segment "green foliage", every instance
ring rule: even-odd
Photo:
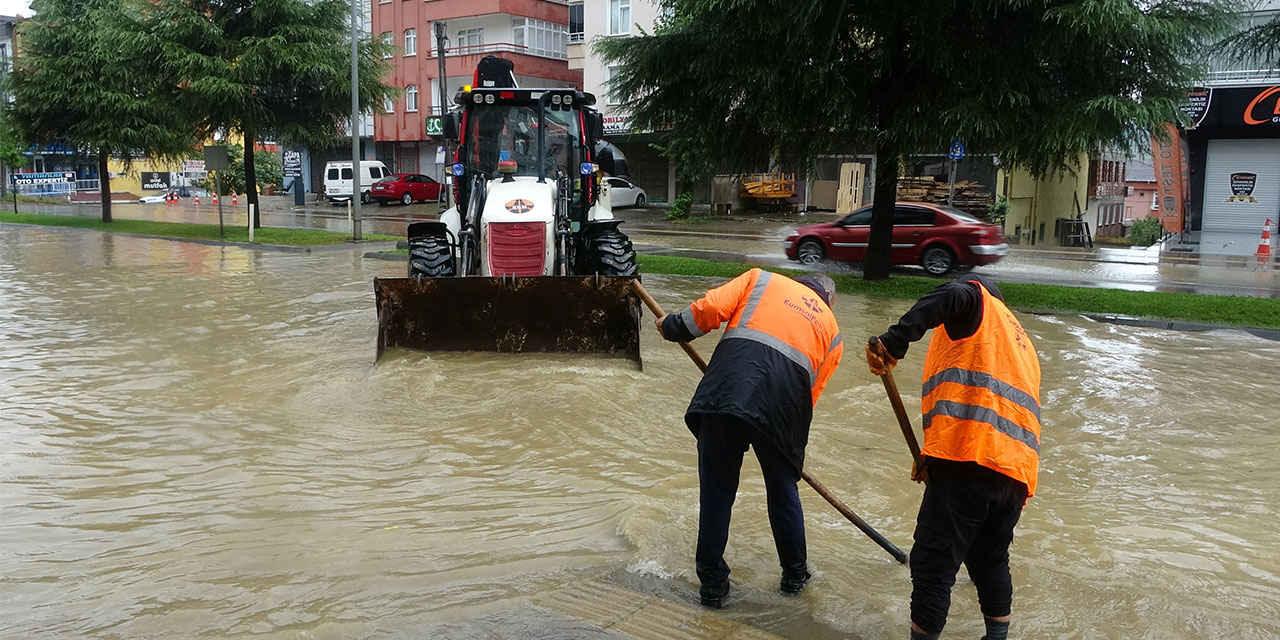
[[[243,223],[225,226],[221,236],[217,225],[159,222],[139,220],[116,220],[108,225],[91,217],[0,212],[0,223],[15,223],[62,227],[69,227],[174,238],[209,240],[224,240],[230,242],[248,242],[248,232]],[[311,246],[343,244],[350,241],[350,234],[307,229],[265,227],[255,231],[254,243],[291,246]],[[373,241],[396,241],[400,237],[377,234],[367,234],[366,239]]]
[[[1280,299],[1172,293],[1140,292],[1112,289],[1000,282],[999,286],[1010,307],[1021,311],[1040,313],[1087,313],[1189,321],[1274,329],[1280,328]],[[839,293],[914,301],[940,284],[939,279],[908,276],[895,276],[876,282],[861,280],[854,274],[831,273]],[[638,260],[642,272],[733,278],[749,269],[754,265],[715,262],[690,258],[640,254]],[[808,272],[796,270],[767,268],[794,277]]]
[[[1249,69],[1274,69],[1280,66],[1280,13],[1272,16],[1270,20],[1243,30],[1227,38],[1222,42],[1226,59],[1242,68]]]
[[[27,162],[26,156],[21,152],[26,148],[18,138],[18,133],[13,127],[8,118],[0,115],[0,164],[10,168],[20,168],[25,166]]]
[[[182,104],[207,129],[241,132],[247,152],[261,139],[325,146],[336,142],[351,111],[349,3],[343,0],[154,0],[138,11],[138,23],[146,38],[162,44],[163,54],[157,58],[158,66],[177,78],[184,90]],[[390,49],[377,38],[358,42],[359,102],[363,109],[380,108],[384,98],[397,92],[380,81],[390,69],[382,54]],[[257,184],[268,178],[247,177],[246,192],[255,195]]]
[[[247,194],[243,144],[226,143],[228,158],[228,169],[220,171],[221,195],[228,195],[233,188],[238,194]],[[258,185],[282,185],[283,178],[281,161],[276,153],[260,151],[254,154],[255,173]],[[214,190],[216,181],[211,173],[209,178],[198,182],[197,186],[210,191]],[[192,154],[191,159],[203,158],[202,154]]]
[[[693,195],[689,192],[685,192],[674,199],[670,206],[666,212],[666,218],[670,220],[688,219],[693,199]]]
[[[1152,217],[1147,218],[1134,221],[1130,233],[1130,244],[1133,246],[1148,247],[1156,243],[1159,239],[1162,232],[1161,224],[1158,218]]]
[[[986,218],[988,222],[1003,228],[1010,208],[1007,196],[1001,196],[999,199],[989,205]]]
[[[796,2],[792,0],[664,0],[668,16],[651,35],[597,40],[593,46],[608,62],[621,64],[607,90],[622,98],[636,130],[670,130],[663,151],[677,160],[682,180],[699,180],[713,167],[731,171],[751,170],[763,158],[775,158],[794,166],[808,164],[817,154],[875,150],[880,167],[918,150],[946,148],[952,139],[962,139],[969,149],[996,151],[1003,162],[1043,175],[1098,147],[1146,147],[1150,131],[1169,121],[1181,121],[1186,89],[1199,81],[1207,45],[1224,35],[1232,18],[1226,0],[1156,0],[1152,2],[1056,0],[996,0],[978,3],[930,3],[927,8],[900,2]],[[895,176],[878,182],[865,277],[887,277]]]

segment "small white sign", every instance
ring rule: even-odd
[[[204,160],[184,160],[183,165],[183,169],[185,173],[193,173],[198,172],[203,174],[206,170],[206,164]]]
[[[443,165],[445,162],[445,147],[439,147],[436,152],[435,163],[437,165]]]

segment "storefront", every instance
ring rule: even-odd
[[[1280,86],[1202,89],[1192,94],[1197,98],[1190,112],[1195,126],[1186,132],[1191,184],[1189,226],[1194,236],[1198,231],[1200,254],[1250,256],[1256,252],[1266,219],[1280,220]]]

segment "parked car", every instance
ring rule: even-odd
[[[401,173],[385,178],[374,183],[372,187],[372,198],[384,206],[389,202],[397,200],[408,206],[416,201],[427,201],[434,202],[440,200],[441,184],[427,175]]]
[[[335,203],[345,202],[351,198],[352,190],[352,162],[326,162],[324,178],[324,197],[329,201]],[[372,184],[376,181],[391,175],[382,162],[374,160],[361,160],[360,167],[361,202],[370,202],[372,195]]]
[[[611,206],[619,208],[631,206],[639,208],[645,207],[647,202],[646,192],[642,188],[623,178],[609,176],[606,180],[610,187]]]
[[[149,195],[140,197],[138,202],[142,204],[161,203],[166,203],[169,193],[176,193],[180,199],[188,199],[198,194],[202,200],[208,201],[209,195],[207,191],[190,187],[175,187],[157,194]]]
[[[1006,255],[1007,247],[1001,229],[952,207],[925,203],[897,202],[895,206],[890,262],[895,265],[921,265],[931,275],[944,275],[956,267],[992,264]],[[813,264],[826,259],[856,262],[864,262],[869,241],[872,207],[868,205],[836,221],[802,227],[784,240],[784,248],[788,258],[806,264]]]

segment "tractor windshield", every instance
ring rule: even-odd
[[[498,161],[509,160],[517,162],[517,176],[547,177],[572,176],[573,149],[579,139],[579,124],[576,110],[544,110],[544,119],[540,124],[538,104],[506,103],[470,105],[467,114],[467,128],[465,140],[466,154],[464,161],[470,168],[492,178],[497,177]],[[539,126],[545,126],[545,151],[539,152]]]

